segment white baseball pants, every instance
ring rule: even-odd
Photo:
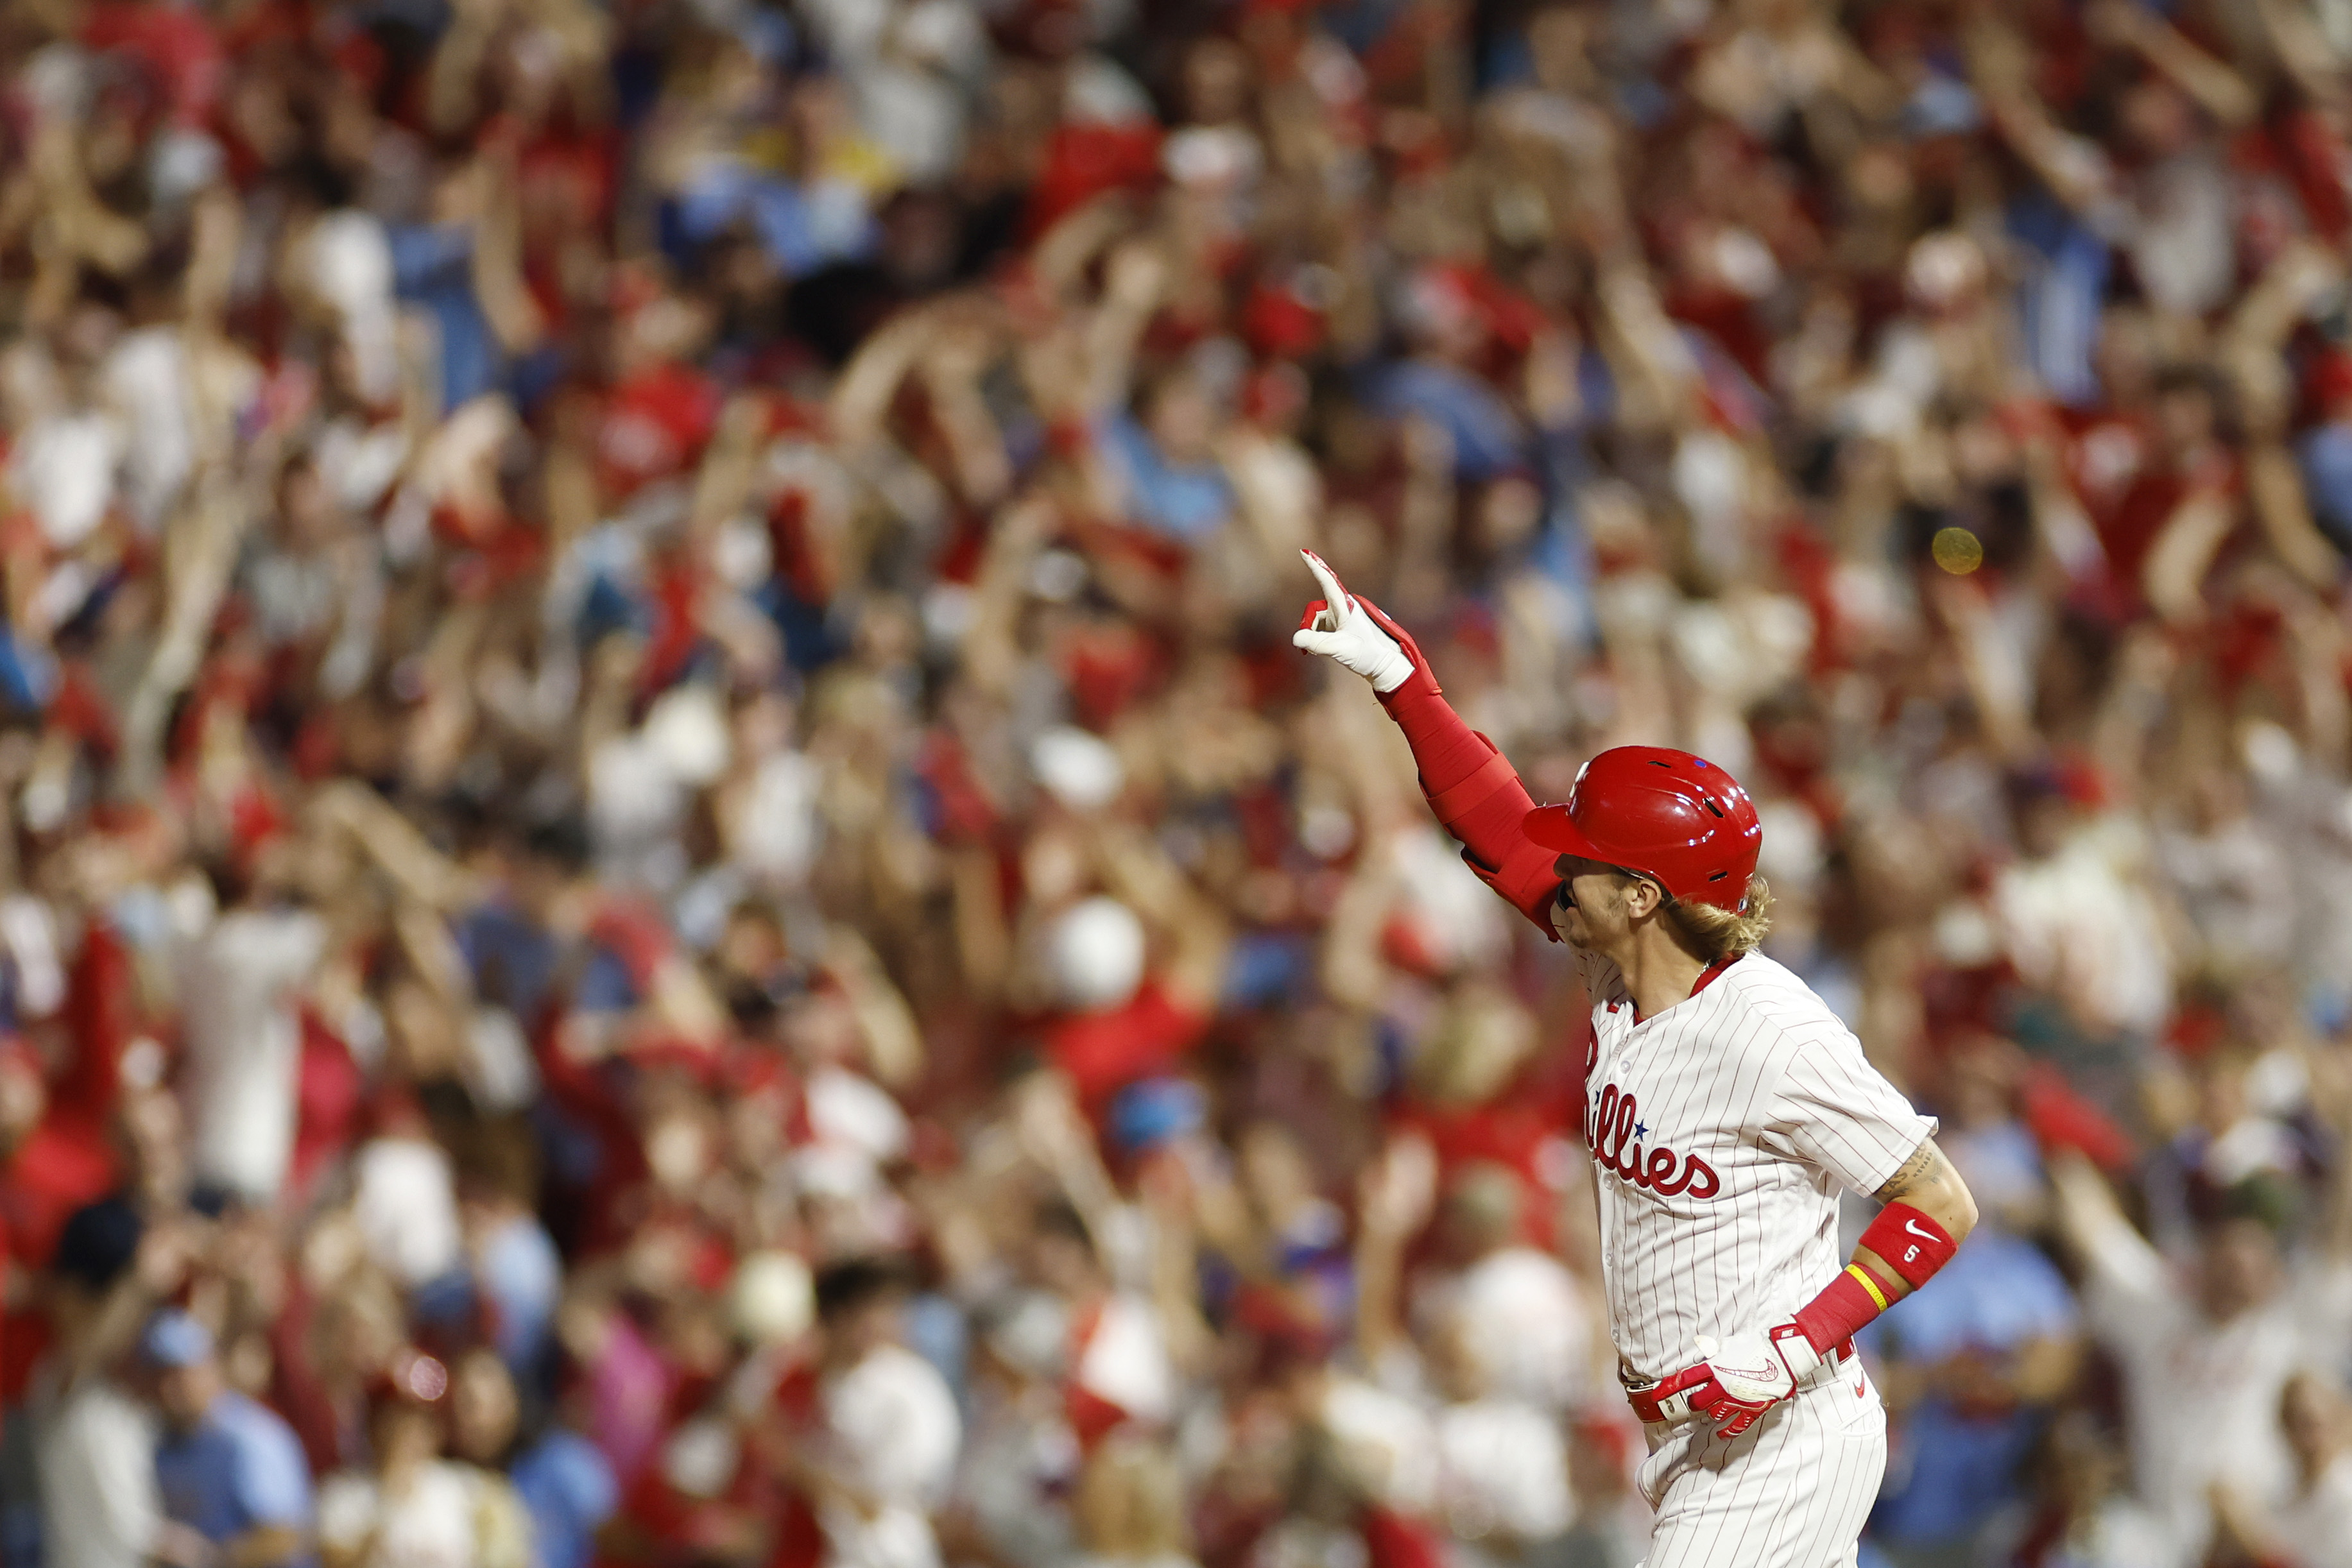
[[[1878,1494],[1887,1456],[1885,1416],[1879,1396],[1857,1357],[1832,1377],[1778,1406],[1738,1438],[1724,1441],[1704,1419],[1670,1428],[1641,1468],[1637,1484],[1657,1515],[1643,1568],[1850,1568],[1857,1560],[1857,1539]]]

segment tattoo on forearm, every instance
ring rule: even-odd
[[[1889,1202],[1929,1176],[1940,1162],[1940,1155],[1932,1140],[1925,1140],[1914,1154],[1874,1195],[1880,1202]]]

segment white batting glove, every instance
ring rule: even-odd
[[[1746,1431],[1774,1405],[1790,1397],[1822,1358],[1793,1321],[1765,1331],[1744,1331],[1719,1342],[1702,1334],[1695,1342],[1702,1360],[1671,1377],[1658,1391],[1661,1411],[1703,1416],[1717,1425],[1717,1435],[1729,1439]]]
[[[1301,554],[1325,592],[1323,600],[1310,606],[1292,641],[1300,650],[1327,656],[1370,681],[1376,692],[1385,695],[1394,691],[1411,678],[1415,667],[1412,658],[1343,586],[1329,567],[1312,550],[1301,549]]]

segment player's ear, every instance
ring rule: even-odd
[[[1655,913],[1664,903],[1664,890],[1656,883],[1644,877],[1629,876],[1625,878],[1623,892],[1624,906],[1629,918],[1639,919]]]

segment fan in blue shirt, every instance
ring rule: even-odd
[[[154,1461],[167,1518],[209,1545],[209,1552],[189,1552],[216,1568],[306,1568],[311,1563],[312,1489],[308,1462],[289,1424],[268,1408],[226,1385],[208,1329],[184,1312],[168,1308],[150,1320],[142,1341],[142,1357],[154,1376],[154,1395],[165,1422]]]
[[[2080,1352],[2079,1313],[2073,1296],[2055,1266],[2032,1244],[1990,1224],[1979,1228],[1952,1264],[1905,1302],[1904,1312],[1873,1326],[1864,1343],[1883,1362],[1890,1406],[1897,1406],[1887,1479],[1872,1522],[1872,1537],[1898,1563],[1968,1562],[1970,1543],[1990,1518],[2021,1496],[2021,1468],[2040,1432],[2044,1402],[2070,1379]]]

